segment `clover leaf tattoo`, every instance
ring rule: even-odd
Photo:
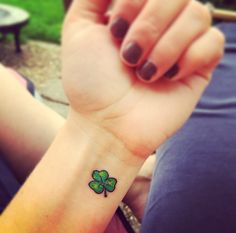
[[[113,178],[114,177],[109,177],[109,175],[107,171],[105,170],[97,171],[99,170],[94,170],[92,174],[92,178],[95,180],[90,181],[88,185],[95,193],[100,194],[104,192],[104,197],[107,197],[107,191],[109,192],[113,192],[115,189],[117,183],[117,179]]]

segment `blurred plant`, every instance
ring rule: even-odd
[[[29,38],[29,39],[33,39],[51,42],[60,43],[60,37],[62,24],[64,16],[64,6],[62,0],[48,0],[44,1],[26,0],[0,0],[0,3],[8,4],[22,8],[28,11],[31,16],[29,24],[23,29],[22,34],[22,40],[25,41]]]

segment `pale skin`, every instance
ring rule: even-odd
[[[0,91],[1,99],[6,99],[0,103],[1,121],[0,141],[1,149],[1,154],[10,166],[19,181],[23,182],[39,161],[50,145],[61,127],[63,126],[65,120],[55,112],[51,110],[33,98],[18,81],[13,73],[1,66],[1,73],[0,78],[1,82]],[[138,217],[142,216],[148,191],[148,188],[143,189],[144,184],[149,187],[150,180],[155,158],[153,156],[147,159],[139,173],[139,176],[146,177],[149,179],[141,181],[137,176],[137,181],[134,182],[126,196],[125,202],[130,204],[130,205]],[[117,217],[115,222],[112,221],[107,230],[107,232],[116,232],[115,230],[121,230],[121,232],[126,232],[124,228]],[[135,198],[135,203],[131,202],[134,196]]]
[[[1,67],[1,71],[4,71],[0,77],[1,83],[0,91],[1,99],[7,100],[0,103],[1,121],[0,142],[2,154],[19,181],[23,182],[39,161],[44,153],[45,153],[56,135],[64,123],[64,119],[56,113],[45,106],[33,98],[17,80],[12,72],[10,72],[3,67]],[[139,173],[139,176],[149,178],[144,180],[137,177],[126,196],[124,201],[130,205],[137,216],[141,219],[142,216],[150,182],[151,174],[153,167],[155,158],[152,156],[147,159]],[[117,220],[111,222],[106,232],[115,232],[115,230],[126,232],[122,224],[120,224],[119,218],[114,216]],[[132,201],[135,196],[135,202]]]
[[[62,126],[64,122],[64,119],[53,111],[34,99],[16,79],[13,73],[0,65],[0,80],[1,84],[0,91],[0,99],[2,100],[0,106],[0,145],[1,155],[3,155],[14,172],[19,181],[23,182],[36,165],[48,148],[58,131]]]
[[[204,6],[194,1],[179,0],[169,7],[162,1],[155,0],[145,1],[132,1],[135,5],[130,8],[124,7],[128,1],[122,0],[117,2],[110,18],[109,25],[105,23],[109,1],[99,0],[81,0],[74,1],[65,22],[63,33],[63,68],[62,72],[64,88],[71,105],[69,116],[50,147],[14,199],[0,218],[0,227],[6,232],[20,232],[24,233],[39,232],[103,232],[111,219],[118,205],[128,190],[145,160],[162,143],[183,125],[193,110],[202,93],[209,83],[213,69],[223,54],[224,36],[216,29],[210,27],[210,14]],[[110,175],[118,180],[116,190],[106,198],[93,192],[87,185],[91,180],[91,172],[96,169],[100,170],[106,169]],[[130,29],[120,45],[112,36],[109,29],[113,19],[118,15],[125,14],[126,10],[133,13],[129,17]],[[136,64],[129,64],[122,56],[126,43],[131,40],[139,43],[144,52],[140,61]],[[158,71],[148,83],[141,80],[141,76],[137,76],[135,70],[145,57],[158,65]],[[179,63],[181,70],[178,75],[171,81],[159,77],[175,63]],[[171,55],[163,53],[168,53],[169,45],[179,40],[179,46],[171,51]],[[192,31],[190,26],[182,24],[187,21],[197,25]],[[164,9],[158,13],[149,10],[162,7]],[[6,72],[2,67],[1,76],[7,76]],[[157,59],[163,57],[163,63]],[[182,34],[176,33],[181,29]],[[163,51],[160,56],[158,51]]]

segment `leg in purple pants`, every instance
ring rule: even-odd
[[[222,23],[217,26],[226,34],[226,53],[224,58],[214,74],[213,80],[203,96],[191,117],[181,130],[177,133],[158,149],[158,154],[159,161],[156,167],[153,178],[149,197],[142,225],[141,233],[150,233],[154,232],[161,233],[236,233],[236,23]]]

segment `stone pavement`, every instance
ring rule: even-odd
[[[23,52],[20,54],[15,54],[14,43],[0,43],[0,47],[1,51],[0,56],[0,62],[7,66],[13,68],[30,79],[34,82],[38,91],[43,97],[43,102],[50,107],[60,114],[65,117],[67,116],[68,108],[68,102],[66,98],[62,87],[61,80],[60,72],[61,68],[60,55],[60,46],[55,44],[47,43],[39,41],[30,41],[25,44],[22,47]]]
[[[44,103],[57,112],[61,115],[65,117],[67,116],[68,110],[68,101],[64,93],[64,92],[61,81],[60,79],[52,79],[54,80],[49,80],[43,84],[45,85],[41,88],[40,93],[42,97]]]

